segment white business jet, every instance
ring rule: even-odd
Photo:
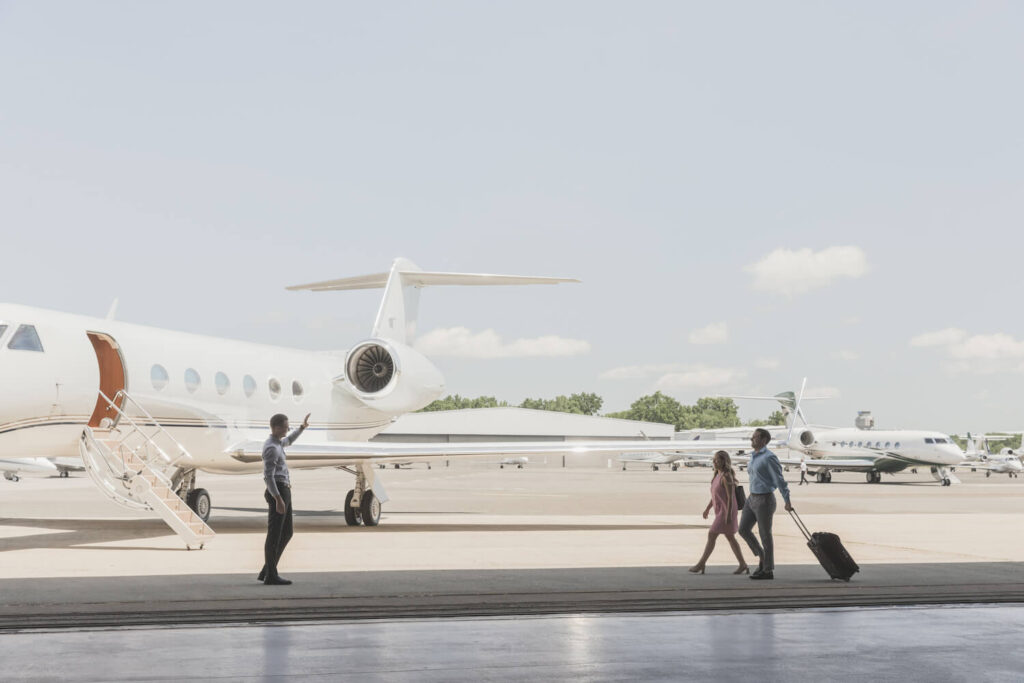
[[[287,449],[291,468],[334,467],[355,475],[355,483],[345,496],[344,515],[348,525],[376,526],[387,497],[373,464],[418,462],[467,456],[521,457],[531,455],[641,451],[688,451],[706,448],[696,443],[634,442],[392,443],[367,441],[401,415],[422,408],[441,395],[445,386],[440,371],[413,347],[419,289],[437,285],[515,285],[577,282],[568,278],[425,272],[406,259],[396,259],[390,271],[288,288],[321,292],[383,287],[384,293],[370,337],[342,353],[312,352],[188,334],[126,323],[15,305],[0,305],[0,371],[5,381],[0,400],[0,458],[80,457],[96,486],[113,501],[130,508],[157,512],[189,547],[201,547],[214,533],[206,524],[212,506],[208,491],[196,486],[196,472],[251,473],[262,471],[261,455],[270,416],[278,412],[314,415],[312,425],[298,442]]]
[[[948,435],[932,431],[813,427],[807,421],[801,407],[802,400],[812,400],[804,396],[805,378],[799,396],[787,391],[771,397],[755,396],[733,396],[737,399],[774,400],[780,404],[787,418],[788,435],[781,446],[800,455],[796,458],[779,458],[784,465],[798,465],[805,457],[808,467],[815,471],[818,483],[830,483],[832,472],[852,471],[865,473],[867,483],[880,483],[883,473],[894,473],[909,468],[927,467],[935,479],[944,486],[959,482],[950,469],[963,461],[963,452]]]
[[[986,477],[990,477],[992,473],[1001,474],[1006,474],[1011,478],[1017,478],[1024,469],[1020,456],[1020,449],[1003,448],[997,453],[990,453],[990,444],[1007,440],[1010,435],[990,435],[972,436],[969,432],[966,439],[967,445],[965,453],[965,459],[961,466],[970,467],[973,471],[979,469],[986,471]]]

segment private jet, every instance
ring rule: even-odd
[[[533,455],[651,451],[696,452],[707,448],[696,442],[616,441],[612,442],[400,443],[368,441],[402,415],[426,406],[442,394],[445,380],[433,363],[413,347],[420,289],[448,285],[550,285],[579,281],[565,278],[424,271],[401,257],[385,272],[295,286],[288,289],[321,292],[384,288],[383,296],[369,337],[338,353],[297,350],[160,329],[104,318],[95,318],[18,305],[0,305],[0,367],[6,388],[0,396],[0,458],[78,458],[98,490],[120,506],[157,513],[190,547],[201,547],[215,535],[207,523],[212,507],[210,493],[198,485],[201,472],[235,474],[260,473],[269,417],[275,413],[313,414],[309,430],[287,450],[290,468],[338,468],[354,476],[354,484],[344,496],[343,515],[348,525],[377,526],[387,494],[374,465],[481,456],[516,458]]]

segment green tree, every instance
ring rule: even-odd
[[[769,415],[767,419],[755,419],[747,422],[745,426],[760,427],[785,425],[785,414],[780,410],[776,410]]]
[[[732,398],[710,397],[705,397],[697,400],[696,404],[683,406],[680,420],[677,424],[677,430],[696,429],[707,429],[737,427],[742,424],[738,416],[738,408]]]
[[[628,410],[615,413],[609,413],[607,417],[664,423],[678,425],[682,419],[683,407],[678,401],[657,391],[653,394],[641,397],[632,403]]]
[[[595,393],[579,393],[568,396],[561,395],[551,399],[539,399],[526,398],[519,407],[528,409],[543,410],[588,415],[593,415],[597,413],[603,404],[603,399]]]
[[[505,407],[509,404],[505,401],[498,401],[494,396],[483,396],[475,398],[462,397],[456,393],[437,400],[416,412],[428,412],[454,410],[478,408]]]

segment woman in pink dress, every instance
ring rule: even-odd
[[[724,534],[728,542],[740,564],[734,574],[750,573],[736,538],[739,514],[735,495],[736,475],[731,465],[731,459],[726,451],[719,451],[714,454],[713,463],[715,472],[711,485],[711,499],[703,513],[703,518],[707,520],[710,510],[714,508],[715,518],[709,529],[707,543],[703,554],[697,564],[688,570],[693,573],[704,573],[706,563],[715,547],[718,535]]]

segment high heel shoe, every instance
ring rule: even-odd
[[[732,573],[736,575],[743,574],[749,574],[750,570],[748,565],[743,565]]]
[[[701,565],[697,565],[692,567],[687,570],[691,573],[698,574],[705,574],[705,567]]]

